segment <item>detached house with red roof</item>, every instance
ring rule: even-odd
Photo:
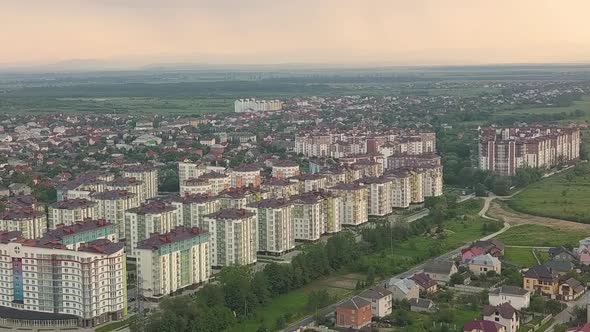
[[[368,301],[358,296],[356,296],[341,304],[336,309],[336,327],[345,328],[360,329],[370,324],[372,319],[371,302]]]

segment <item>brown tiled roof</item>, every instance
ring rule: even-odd
[[[251,217],[255,215],[256,214],[252,212],[245,209],[224,209],[208,215],[205,216],[207,217],[217,219],[231,219],[235,220],[238,219],[242,219]]]
[[[269,198],[271,199],[266,199],[255,202],[250,204],[250,206],[260,208],[280,208],[292,205],[292,201],[284,199]]]
[[[52,205],[53,208],[58,209],[68,209],[68,210],[80,208],[86,208],[97,205],[97,203],[83,198],[78,198],[74,199],[68,199],[60,201],[57,202]]]
[[[28,207],[22,208],[14,208],[6,210],[0,213],[0,220],[26,220],[40,217],[44,215],[44,213]]]
[[[197,227],[189,228],[183,226],[179,226],[167,233],[161,234],[156,233],[150,235],[150,237],[138,243],[137,249],[144,249],[157,250],[164,245],[185,240],[188,239],[199,236],[207,235],[207,232]]]
[[[157,214],[176,210],[174,209],[176,208],[162,201],[148,201],[147,203],[143,204],[138,207],[127,210],[128,212],[137,214],[141,215],[152,214]]]
[[[512,319],[516,313],[518,315],[518,311],[507,302],[506,302],[496,306],[488,305],[484,305],[482,309],[482,312],[484,316],[489,316],[493,315],[497,312],[499,315],[505,319]]]
[[[104,200],[110,200],[127,199],[136,196],[136,194],[128,191],[126,190],[109,190],[111,191],[107,191],[99,192],[91,194],[91,197],[95,199]]]
[[[62,224],[58,225],[56,229],[48,231],[43,237],[43,239],[48,240],[59,240],[63,239],[63,237],[83,232],[94,230],[100,228],[107,227],[113,225],[104,219],[93,220],[91,219],[86,219],[83,221],[79,221],[74,224],[66,226]]]

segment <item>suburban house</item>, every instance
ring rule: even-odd
[[[413,298],[409,300],[410,306],[410,310],[413,312],[432,312],[436,311],[436,306],[434,302],[432,300],[428,299],[417,298]]]
[[[424,269],[424,273],[439,284],[445,284],[449,282],[452,275],[458,272],[457,267],[454,262],[450,261],[442,260],[436,260],[426,263]]]
[[[420,291],[422,291],[428,293],[435,293],[438,289],[438,284],[434,280],[424,273],[422,272],[423,273],[418,273],[414,275],[409,279],[412,279],[418,286]]]
[[[549,296],[555,299],[558,293],[559,279],[557,272],[551,270],[547,267],[543,265],[537,265],[530,268],[524,273],[523,284],[523,288],[533,293],[537,293]]]
[[[490,254],[495,257],[502,257],[504,254],[504,248],[505,248],[504,244],[499,241],[495,239],[490,239],[492,240],[478,241],[474,242],[471,247],[478,247],[482,249],[484,254]]]
[[[480,320],[473,320],[464,324],[463,332],[506,332],[506,328],[502,325],[498,323],[492,321]]]
[[[555,247],[549,249],[549,255],[551,260],[560,261],[568,261],[574,263],[578,262],[578,258],[577,254],[563,247]]]
[[[570,261],[564,260],[550,260],[543,264],[543,265],[560,275],[564,275],[575,268],[575,264]]]
[[[360,297],[370,302],[371,302],[371,310],[372,316],[377,317],[384,317],[392,313],[392,292],[382,287],[376,287],[365,291],[358,295]]]
[[[473,259],[474,257],[479,256],[485,254],[484,250],[480,247],[476,247],[472,246],[468,248],[466,248],[461,250],[461,263],[463,264],[467,263]]]
[[[573,278],[569,278],[564,280],[559,283],[558,294],[558,299],[565,301],[570,301],[575,300],[581,296],[586,290],[584,285],[579,281]]]
[[[477,256],[472,259],[468,264],[469,270],[476,275],[486,274],[490,271],[494,271],[498,276],[501,272],[501,263],[499,259],[495,257],[488,253],[488,254]]]
[[[372,319],[372,315],[371,302],[368,301],[358,296],[356,296],[340,304],[336,309],[336,327],[347,328],[360,329],[370,324]]]
[[[387,288],[391,291],[394,300],[399,301],[406,299],[407,300],[414,298],[418,298],[420,289],[418,285],[411,279],[405,278],[407,279],[391,279],[388,284]]]
[[[497,306],[489,305],[485,305],[482,310],[483,320],[490,321],[501,324],[506,328],[506,332],[515,332],[519,329],[520,323],[520,315],[518,311],[508,303],[504,303]]]
[[[514,286],[503,286],[490,291],[488,297],[490,305],[496,306],[505,303],[509,303],[513,307],[518,310],[529,307],[530,303],[530,292],[522,288]]]

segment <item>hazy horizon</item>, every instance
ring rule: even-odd
[[[454,0],[441,1],[433,0],[314,0],[279,1],[262,0],[54,0],[50,2],[30,0],[5,0],[0,5],[0,20],[4,23],[0,35],[3,50],[0,54],[0,67],[93,63],[97,66],[128,68],[167,63],[256,65],[271,64],[337,64],[383,66],[566,63],[587,63],[590,58],[590,26],[584,24],[586,14],[590,9],[590,1],[574,0],[563,3],[549,0],[490,1]]]

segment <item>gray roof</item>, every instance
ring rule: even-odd
[[[429,273],[442,274],[448,274],[450,273],[453,266],[454,266],[454,262],[450,261],[436,260],[435,261],[431,261],[427,263],[424,267],[424,271]]]
[[[371,304],[370,302],[358,296],[356,296],[342,303],[339,307],[347,308],[356,310],[363,307],[367,306]]]
[[[556,272],[560,273],[564,273],[569,271],[573,269],[574,268],[574,264],[572,262],[563,260],[553,260],[546,262],[544,265],[550,269]]]
[[[490,291],[490,294],[497,294],[495,295],[503,294],[516,295],[521,296],[525,295],[530,292],[522,288],[515,286],[503,286]]]
[[[378,286],[373,288],[366,290],[359,294],[360,297],[366,299],[380,299],[389,295],[392,295],[392,292],[382,287]]]
[[[409,300],[410,306],[423,308],[427,309],[432,307],[433,305],[434,307],[434,302],[428,299],[417,298],[413,298]]]
[[[410,293],[411,289],[417,286],[414,280],[408,278],[404,279],[399,279],[393,278],[389,280],[388,285],[390,287],[396,287],[402,292],[405,294]]]

